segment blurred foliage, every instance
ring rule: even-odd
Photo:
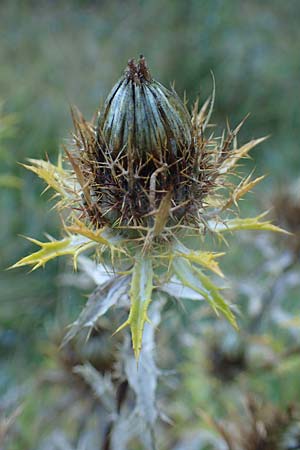
[[[267,171],[271,175],[261,189],[272,191],[275,206],[279,207],[278,221],[287,226],[287,214],[282,221],[282,200],[275,195],[280,186],[290,182],[300,169],[299,149],[300,123],[298,92],[300,61],[300,32],[299,21],[300,5],[298,1],[219,0],[111,1],[32,1],[2,0],[0,4],[0,97],[3,102],[3,113],[0,122],[0,236],[1,240],[0,307],[1,409],[7,409],[6,418],[12,417],[28,386],[29,375],[47,367],[51,358],[44,355],[48,333],[57,317],[68,324],[78,312],[84,289],[62,284],[60,275],[67,270],[63,262],[51,263],[47,269],[28,276],[25,268],[12,272],[4,270],[33,248],[17,235],[22,234],[43,240],[44,232],[59,237],[57,217],[51,213],[47,195],[41,196],[43,185],[38,179],[20,166],[28,158],[44,158],[46,153],[54,163],[61,143],[68,138],[71,125],[69,105],[76,104],[88,118],[119,77],[128,58],[146,54],[155,77],[165,84],[175,80],[177,90],[193,102],[198,94],[203,102],[211,90],[211,69],[216,79],[217,95],[214,120],[223,124],[228,117],[233,126],[251,111],[242,139],[271,134],[270,138],[254,154],[258,175]],[[175,377],[163,384],[160,395],[177,427],[162,425],[168,429],[161,448],[190,449],[223,448],[217,438],[209,438],[214,444],[204,443],[200,409],[224,417],[237,392],[255,391],[281,408],[291,401],[299,402],[299,322],[297,318],[299,294],[297,279],[299,249],[291,238],[269,243],[263,235],[248,242],[247,252],[241,252],[239,242],[230,242],[231,252],[224,263],[235,281],[229,290],[240,305],[245,331],[234,338],[234,369],[227,371],[226,381],[214,376],[217,368],[224,372],[224,361],[216,350],[215,323],[209,324],[202,307],[198,312],[193,303],[183,309],[178,303],[178,316],[168,310],[160,344],[160,367],[179,367],[179,382]],[[38,396],[29,398],[17,429],[17,442],[11,449],[33,449],[38,436],[37,427],[28,430],[48,393],[39,391]],[[256,188],[256,192],[243,208],[253,209],[267,198],[267,193]],[[253,367],[261,360],[262,368],[248,369],[250,355]],[[50,395],[52,402],[61,394],[55,389]],[[236,349],[246,351],[247,357],[236,356]],[[179,336],[175,331],[179,325],[184,332]],[[268,371],[264,366],[266,358],[271,365]],[[288,213],[293,220],[293,232],[296,213]],[[217,359],[219,364],[213,369],[210,364]],[[174,349],[179,341],[176,354],[170,348],[170,341]],[[290,348],[292,356],[284,357]],[[268,307],[260,310],[265,300]],[[244,370],[237,371],[241,362]]]

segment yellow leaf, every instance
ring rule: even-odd
[[[224,253],[218,253],[202,251],[191,251],[187,249],[187,252],[179,253],[177,254],[179,255],[193,263],[199,264],[200,265],[210,270],[215,273],[221,277],[225,277],[221,270],[218,263],[218,262],[214,259],[224,255]]]
[[[261,221],[259,220],[267,214],[264,213],[254,218],[238,218],[230,220],[223,224],[217,224],[215,231],[218,232],[234,231],[245,230],[256,230],[269,231],[278,232],[286,234],[290,234],[290,233],[275,225],[274,225],[269,221]]]
[[[93,230],[95,229],[90,228],[83,223],[78,218],[74,217],[74,225],[65,226],[65,230],[70,233],[80,235],[88,239],[94,243],[101,244],[106,247],[110,249],[111,262],[113,266],[115,254],[119,253],[127,254],[125,248],[119,245],[118,245],[122,239],[118,234],[112,235],[108,229],[104,228]]]
[[[181,281],[182,284],[199,293],[210,305],[216,314],[222,313],[234,328],[238,329],[238,327],[234,315],[226,301],[219,292],[219,288],[205,275],[197,268],[181,257],[178,257],[173,259],[173,268],[177,278]]]
[[[221,167],[220,166],[219,172],[220,174],[224,174],[228,172],[229,170],[235,166],[238,160],[242,158],[247,156],[250,150],[264,141],[268,138],[268,136],[257,139],[253,140],[252,140],[241,147],[237,149],[234,150],[231,158],[225,160]]]
[[[102,234],[105,230],[105,228],[94,230],[88,227],[82,222],[77,218],[74,218],[75,224],[69,226],[65,226],[66,231],[67,231],[73,234],[78,234],[98,243],[105,245],[110,246],[111,244],[108,240],[103,237]]]
[[[236,205],[239,200],[248,192],[252,189],[264,179],[265,177],[264,175],[257,178],[251,181],[250,180],[250,176],[244,179],[234,190],[231,196],[222,208],[222,211],[226,209],[234,203]]]
[[[74,191],[74,182],[70,182],[70,176],[69,172],[63,169],[61,165],[60,160],[57,166],[47,161],[33,159],[29,159],[29,161],[32,165],[22,164],[25,168],[33,172],[46,182],[48,186],[52,188],[64,198],[69,198],[72,191]]]
[[[30,238],[26,238],[37,245],[42,248],[40,250],[27,256],[23,258],[12,266],[10,268],[15,268],[27,265],[32,265],[34,270],[40,267],[45,265],[48,261],[57,257],[65,255],[73,255],[74,265],[76,269],[76,263],[78,255],[89,248],[96,245],[96,243],[78,236],[72,236],[58,241],[54,240],[49,242],[41,242],[37,240]]]

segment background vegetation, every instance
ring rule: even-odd
[[[175,80],[179,95],[186,93],[190,106],[198,95],[203,102],[211,91],[211,69],[215,75],[217,89],[214,122],[223,126],[227,119],[235,126],[249,111],[251,115],[241,133],[241,139],[271,135],[252,155],[257,175],[268,172],[269,176],[242,207],[256,211],[263,204],[273,208],[274,219],[297,232],[300,222],[296,180],[300,167],[299,149],[300,133],[299,96],[300,50],[299,4],[298,0],[280,1],[237,0],[91,1],[32,1],[2,0],[0,4],[0,97],[3,102],[3,112],[0,121],[0,235],[1,239],[0,306],[0,413],[26,390],[40,372],[54,364],[48,346],[56,326],[69,323],[84,302],[84,285],[77,290],[74,279],[68,282],[61,275],[70,270],[64,261],[50,263],[47,269],[28,275],[27,269],[10,272],[6,268],[32,249],[32,244],[23,240],[19,235],[32,236],[42,239],[44,232],[59,237],[58,221],[46,193],[42,198],[43,183],[20,166],[28,157],[56,159],[61,145],[70,136],[71,124],[69,105],[76,104],[89,119],[124,69],[128,58],[143,54],[147,57],[153,76],[166,85]],[[243,246],[238,242],[230,242],[231,252],[223,262],[232,278],[231,295],[242,307],[242,335],[238,339],[220,325],[217,333],[201,322],[201,315],[191,315],[179,307],[169,310],[164,328],[165,346],[180,339],[170,331],[182,320],[182,329],[189,327],[190,333],[181,335],[177,355],[165,352],[161,358],[164,368],[176,367],[181,373],[173,400],[173,419],[177,425],[172,444],[178,449],[191,447],[179,447],[187,423],[191,423],[196,437],[200,423],[200,410],[223,416],[236,386],[243,393],[262,393],[281,409],[291,401],[299,402],[299,323],[296,319],[299,308],[299,287],[297,279],[299,245],[296,239],[274,241],[264,236],[253,236],[249,242],[241,235]],[[248,373],[244,365],[242,380],[229,376],[234,382],[224,388],[222,376],[228,366],[213,367],[212,361],[219,360],[219,341],[228,345],[230,355],[241,348],[251,355],[255,368]],[[26,425],[33,422],[40,413],[40,400],[48,394],[41,387],[40,397],[25,404],[14,449],[37,448],[38,428],[26,433]],[[273,366],[285,359],[284,352],[295,347],[288,365],[274,373]],[[281,198],[287,188],[292,209],[287,210],[287,201]],[[197,441],[195,450],[207,448]],[[236,364],[239,373],[244,356]],[[219,402],[215,401],[220,391],[224,396]],[[257,352],[267,356],[260,361]],[[268,306],[265,311],[262,305],[265,300]],[[262,370],[268,362],[270,370]]]

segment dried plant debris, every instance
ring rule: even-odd
[[[123,342],[112,348],[114,340],[110,339],[114,323],[106,323],[104,318],[99,323],[97,332],[93,332],[88,342],[83,341],[78,334],[59,351],[58,344],[60,340],[59,331],[52,335],[53,344],[48,350],[48,354],[51,358],[51,368],[46,368],[38,375],[36,389],[48,387],[49,393],[56,392],[52,402],[47,396],[46,404],[40,411],[35,426],[40,434],[40,448],[56,448],[60,442],[66,442],[71,448],[78,449],[85,436],[91,436],[90,449],[120,450],[126,448],[132,441],[142,443],[143,448],[151,450],[156,448],[154,431],[158,416],[156,397],[157,381],[160,373],[155,362],[155,329],[160,323],[162,309],[165,303],[163,296],[158,296],[149,307],[149,318],[152,324],[146,323],[143,339],[143,348],[138,367],[131,349],[129,332]],[[67,434],[62,434],[61,430],[65,430]],[[98,435],[95,440],[95,429]],[[101,426],[98,425],[100,417]]]
[[[0,414],[0,450],[4,450],[8,440],[9,440],[10,436],[13,432],[13,428],[16,421],[18,417],[22,412],[23,407],[20,404],[14,411],[9,414]]]
[[[219,422],[212,418],[202,411],[201,415],[205,422],[217,432],[227,446],[228,450],[295,450],[300,447],[299,433],[300,429],[299,415],[294,406],[280,408],[251,394],[246,397],[243,412],[239,411],[233,412],[231,414],[226,422]]]

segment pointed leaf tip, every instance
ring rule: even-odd
[[[261,221],[262,217],[266,216],[266,212],[258,216],[250,218],[236,218],[228,221],[223,224],[218,224],[215,230],[218,234],[219,231],[220,233],[229,231],[252,230],[270,231],[280,233],[286,234],[290,235],[291,233],[273,224],[269,221]]]

